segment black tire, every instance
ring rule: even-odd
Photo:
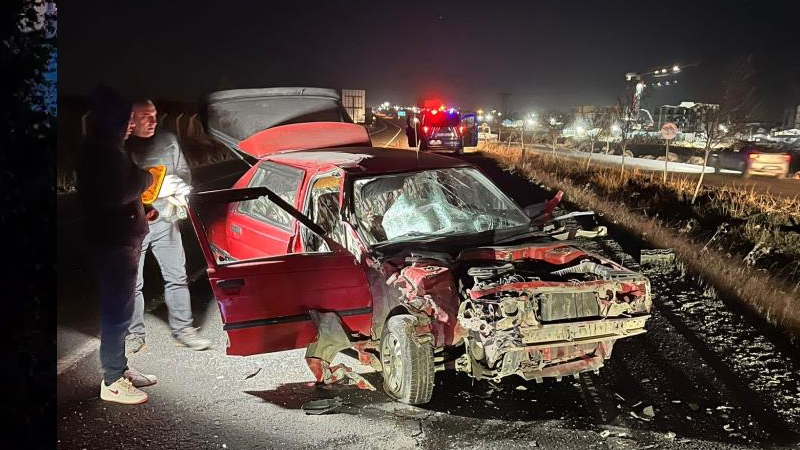
[[[386,323],[381,341],[381,355],[383,382],[383,389],[391,397],[403,403],[414,405],[427,403],[431,400],[434,384],[434,364],[432,341],[420,342],[414,336],[414,330],[417,320],[411,315],[404,314],[391,317]]]

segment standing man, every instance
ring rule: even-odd
[[[98,277],[101,325],[100,360],[103,372],[100,394],[102,400],[126,404],[146,403],[148,395],[137,388],[157,383],[156,377],[142,374],[128,367],[125,351],[125,338],[133,313],[137,265],[142,241],[148,230],[145,210],[141,200],[142,194],[153,181],[152,175],[136,166],[124,148],[124,143],[133,128],[131,105],[110,88],[100,86],[95,93],[88,136],[77,163],[77,188],[83,211],[87,245]]]
[[[128,348],[131,353],[139,352],[145,347],[144,298],[142,293],[143,283],[143,270],[147,249],[151,248],[160,268],[165,284],[165,301],[168,309],[169,325],[177,345],[185,346],[193,350],[203,350],[210,347],[210,341],[199,337],[192,323],[191,304],[185,265],[185,255],[178,223],[179,218],[185,218],[186,196],[190,191],[191,173],[175,135],[165,130],[156,131],[157,121],[157,111],[151,100],[144,100],[133,104],[134,131],[126,145],[139,167],[166,166],[166,173],[159,197],[153,204],[159,215],[158,219],[149,222],[149,231],[142,242],[139,258],[133,318],[129,328]]]

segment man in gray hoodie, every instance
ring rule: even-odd
[[[168,310],[169,325],[176,344],[195,350],[203,350],[210,347],[210,341],[199,337],[192,323],[191,303],[185,266],[185,256],[178,221],[186,216],[185,211],[186,203],[185,196],[191,189],[191,173],[175,134],[165,130],[157,130],[157,111],[151,100],[145,100],[133,104],[134,130],[126,145],[137,165],[143,168],[161,165],[166,166],[166,175],[158,199],[152,204],[159,213],[159,218],[149,223],[149,229],[141,245],[133,318],[129,330],[128,348],[130,353],[137,353],[145,347],[144,301],[142,290],[144,282],[143,273],[146,251],[151,249],[159,265],[165,284],[165,300]]]

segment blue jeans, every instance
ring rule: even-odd
[[[186,259],[178,224],[164,220],[159,220],[149,224],[149,232],[142,243],[139,255],[135,292],[135,300],[132,320],[128,332],[133,335],[145,336],[143,284],[143,270],[147,249],[151,249],[158,263],[165,283],[164,290],[165,301],[168,309],[169,326],[174,337],[179,331],[192,326],[192,316],[190,294],[188,287],[185,265]]]
[[[127,358],[125,354],[125,337],[133,314],[134,304],[134,293],[138,261],[140,250],[139,246],[98,246],[93,249],[95,269],[98,277],[101,314],[101,331],[100,358],[104,381],[108,385],[119,379],[127,368]]]

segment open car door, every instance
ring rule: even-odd
[[[210,284],[219,306],[228,341],[227,355],[251,355],[305,347],[316,339],[317,331],[308,311],[335,312],[349,335],[370,335],[372,302],[364,268],[350,253],[325,235],[322,229],[266,187],[230,189],[189,195],[190,217],[208,266],[207,271]],[[218,249],[207,233],[213,223],[226,220],[227,203],[251,200],[266,196],[304,226],[321,237],[328,245],[330,252],[300,253],[241,260],[221,261]]]

